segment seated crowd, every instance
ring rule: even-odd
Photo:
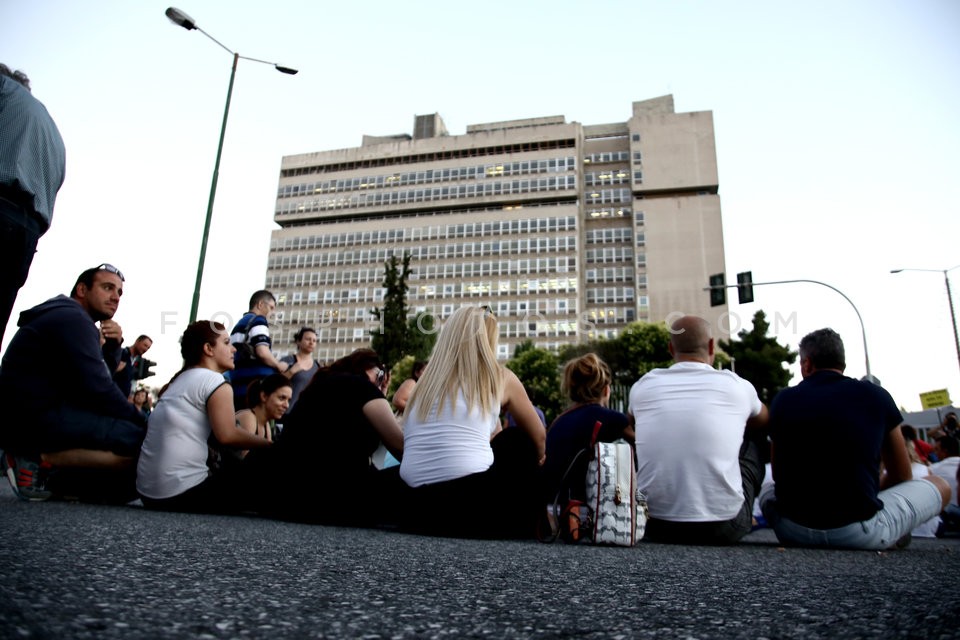
[[[184,367],[164,386],[149,419],[123,395],[104,356],[121,345],[122,335],[113,318],[123,291],[123,274],[107,263],[82,272],[69,296],[58,296],[23,313],[0,368],[0,398],[17,414],[0,426],[1,465],[19,498],[36,501],[63,496],[122,504],[140,498],[147,509],[211,513],[249,513],[304,522],[387,527],[424,534],[500,538],[532,537],[551,502],[583,499],[587,457],[579,454],[593,442],[634,442],[638,485],[649,503],[648,540],[667,543],[734,544],[754,528],[755,502],[783,544],[868,549],[891,548],[940,517],[956,519],[957,439],[947,432],[921,458],[890,395],[875,384],[846,377],[843,343],[832,329],[817,330],[800,340],[801,383],[778,394],[768,410],[750,383],[731,372],[713,368],[715,348],[708,321],[684,315],[669,326],[672,366],[648,372],[631,388],[627,415],[608,408],[612,379],[610,368],[592,352],[566,363],[561,383],[570,405],[547,428],[517,375],[497,362],[498,320],[487,307],[461,307],[444,322],[427,365],[419,366],[399,401],[387,402],[390,375],[375,351],[363,348],[323,367],[311,360],[317,334],[307,327],[297,334],[298,353],[280,362],[273,357],[266,318],[275,303],[268,291],[257,292],[241,322],[230,332],[221,324],[205,320],[190,324],[179,339]],[[58,385],[47,364],[55,358],[74,385]],[[373,464],[379,449],[400,465]],[[772,481],[764,482],[766,457],[772,459]]]

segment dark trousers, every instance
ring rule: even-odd
[[[751,438],[745,438],[739,453],[739,460],[744,501],[739,512],[734,518],[724,521],[692,522],[678,522],[650,518],[646,524],[645,539],[655,542],[708,545],[722,545],[735,543],[752,530],[754,502],[764,479],[765,468],[757,442]]]
[[[42,232],[38,216],[32,211],[7,199],[0,195],[0,275],[0,342],[3,336],[19,291],[25,282],[34,257],[38,240]]]
[[[407,506],[402,524],[403,528],[417,533],[457,537],[484,538],[528,538],[534,535],[537,518],[543,510],[537,490],[538,467],[535,445],[526,433],[518,428],[509,428],[498,434],[491,443],[494,455],[494,464],[486,471],[446,481],[409,489]]]

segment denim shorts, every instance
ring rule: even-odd
[[[925,480],[910,480],[882,491],[878,495],[884,507],[869,519],[833,529],[814,529],[805,527],[779,515],[773,485],[768,486],[761,492],[760,503],[764,515],[781,543],[790,545],[855,549],[884,550],[894,546],[898,540],[908,534],[918,525],[939,514],[942,506],[940,491],[934,484]]]

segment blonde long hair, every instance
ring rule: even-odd
[[[487,307],[461,307],[448,318],[442,328],[429,360],[429,364],[412,392],[407,413],[425,422],[432,408],[440,412],[446,403],[455,404],[458,393],[463,392],[469,410],[480,408],[486,413],[498,413],[503,387],[502,371],[496,359],[498,336],[497,319]]]

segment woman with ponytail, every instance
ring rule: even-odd
[[[547,432],[546,441],[547,460],[542,469],[543,500],[551,504],[559,492],[563,504],[572,499],[586,501],[585,477],[589,460],[588,456],[579,454],[585,449],[592,450],[595,427],[600,425],[596,435],[596,442],[612,442],[621,438],[633,443],[634,439],[631,417],[608,407],[613,379],[609,366],[594,353],[588,353],[565,363],[561,390],[570,402],[568,408],[556,418]]]
[[[160,392],[158,403],[151,415],[137,468],[137,489],[145,506],[152,509],[195,512],[231,512],[243,509],[242,497],[246,492],[243,488],[242,467],[238,465],[215,472],[208,467],[208,441],[212,435],[220,444],[239,449],[263,448],[271,444],[269,440],[238,428],[234,416],[233,391],[222,375],[233,368],[234,349],[224,325],[204,320],[190,324],[181,338],[181,353],[184,362],[183,367]]]

